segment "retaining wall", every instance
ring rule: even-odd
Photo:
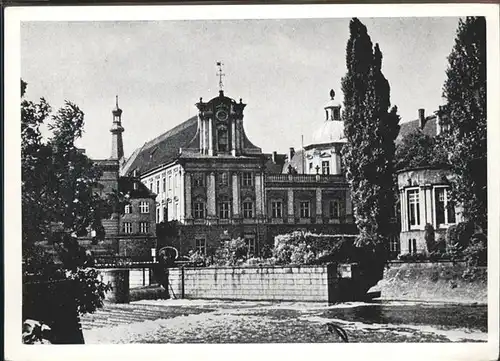
[[[454,263],[450,262],[392,262],[384,272],[384,277],[376,286],[372,287],[370,291],[380,291],[382,299],[405,300],[440,301],[451,302],[470,302],[487,303],[487,268],[479,269],[474,280],[470,280],[464,279],[463,276],[466,266],[463,262]]]
[[[183,270],[179,268],[170,269],[169,278],[172,289],[177,297],[208,299],[290,301],[335,302],[339,300],[339,279],[351,277],[351,269],[350,265],[337,266],[333,264],[321,266],[305,266],[287,267],[283,266],[204,268],[187,268]]]

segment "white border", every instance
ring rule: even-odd
[[[5,201],[4,205],[5,225],[5,321],[5,360],[53,360],[58,359],[81,360],[122,360],[180,358],[187,360],[280,359],[284,356],[289,360],[302,360],[317,357],[331,359],[436,360],[493,360],[498,358],[499,340],[498,298],[499,210],[499,186],[495,155],[500,154],[499,135],[499,43],[499,6],[490,4],[430,4],[424,5],[279,5],[141,6],[71,7],[12,7],[5,10],[5,110]],[[103,20],[140,20],[251,19],[361,17],[467,16],[465,15],[487,16],[488,66],[488,176],[490,229],[489,234],[489,343],[475,344],[323,344],[229,345],[153,345],[25,346],[21,345],[20,330],[21,260],[20,147],[20,112],[19,108],[20,90],[20,22],[25,21],[45,21],[68,20],[90,21]]]

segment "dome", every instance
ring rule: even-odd
[[[312,140],[313,144],[317,144],[339,142],[346,142],[344,135],[344,126],[342,121],[338,121],[326,120],[317,128],[313,134],[313,138]]]

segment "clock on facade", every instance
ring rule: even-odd
[[[226,110],[221,109],[216,112],[216,118],[221,121],[223,121],[227,120],[228,116],[228,114]]]

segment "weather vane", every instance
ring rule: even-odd
[[[220,90],[223,90],[223,86],[222,77],[226,75],[222,72],[222,67],[224,64],[220,61],[215,64],[218,66],[219,70],[217,74],[216,74],[219,78],[219,86]]]

